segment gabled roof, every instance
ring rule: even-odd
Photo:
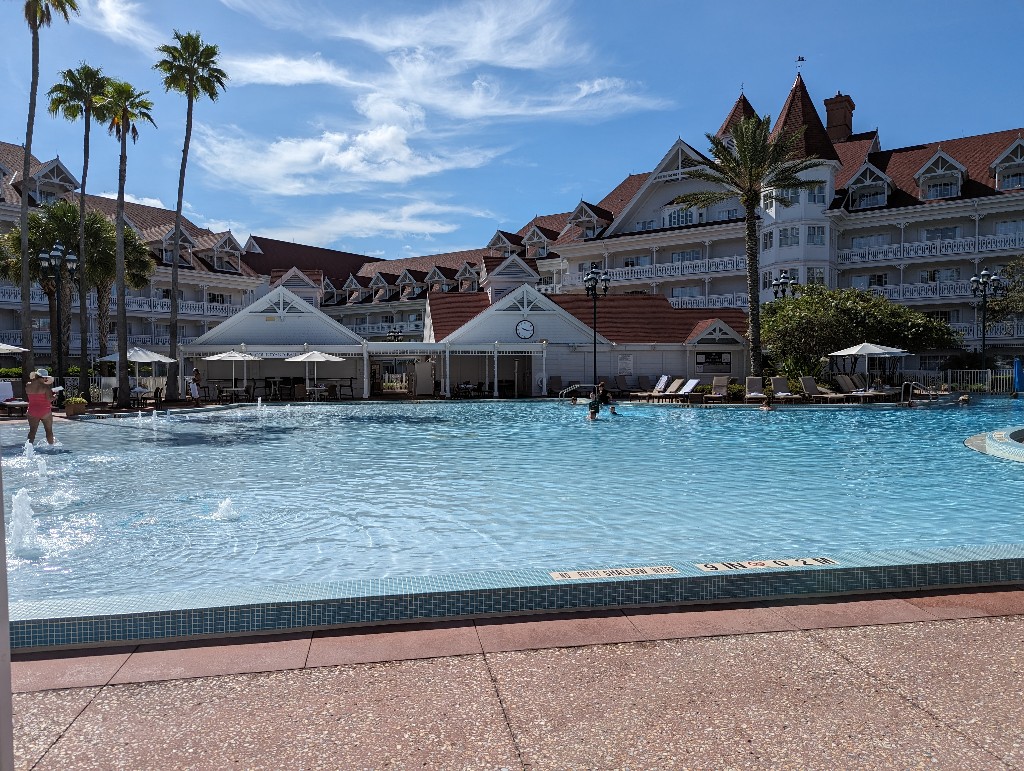
[[[251,235],[245,246],[246,252],[243,256],[243,261],[257,272],[269,276],[274,269],[286,270],[294,266],[302,270],[318,270],[333,280],[335,284],[340,284],[349,274],[358,272],[361,266],[369,262],[378,262],[378,258],[320,247],[294,243],[260,236]]]
[[[221,346],[225,348],[233,348],[243,343],[254,350],[261,345],[289,345],[301,341],[312,346],[361,344],[363,339],[305,301],[283,286],[279,286],[194,341],[188,348],[203,346]]]
[[[413,283],[420,284],[424,283],[427,275],[426,271],[408,269],[404,269],[400,274],[396,282],[398,284],[402,284]]]
[[[476,249],[399,259],[378,261],[365,264],[357,271],[361,275],[372,275],[379,271],[394,272],[400,272],[405,269],[428,271],[436,265],[460,269],[464,263],[477,264],[491,252],[486,248]]]
[[[572,212],[562,212],[564,213],[545,215],[537,215],[532,220],[517,231],[519,235],[525,236],[531,228],[536,227],[547,237],[553,240],[557,239],[563,231]]]
[[[914,175],[914,179],[919,182],[921,178],[931,166],[941,161],[946,167],[951,166],[962,174],[966,173],[966,168],[947,153],[942,150],[940,145],[936,151],[918,170]]]
[[[722,139],[731,134],[735,127],[741,120],[757,116],[756,112],[743,93],[741,92],[729,114],[715,135],[718,139]]]
[[[994,171],[995,167],[1008,160],[1015,162],[1018,157],[1024,156],[1024,138],[1019,134],[1017,139],[1008,146],[1005,151],[999,154],[989,167]],[[1012,154],[1013,158],[1008,159]]]
[[[443,266],[435,266],[426,274],[425,281],[430,282],[437,281],[454,282],[458,274],[458,270],[454,268]]]
[[[369,284],[370,287],[375,288],[392,287],[396,286],[398,278],[398,274],[380,271],[374,274]]]
[[[519,247],[523,247],[523,239],[520,235],[500,230],[498,230],[488,243],[488,248]]]
[[[837,170],[835,188],[844,188],[867,160],[868,155],[873,152],[877,152],[880,148],[877,129],[872,131],[851,135],[846,141],[833,143],[843,168]]]
[[[703,338],[707,342],[719,342],[728,340],[742,345],[745,339],[742,333],[743,327],[736,328],[731,324],[726,323],[719,318],[710,318],[699,321],[691,331],[685,342],[692,344],[698,344]],[[746,324],[746,317],[744,313],[743,323]]]
[[[358,289],[368,289],[371,281],[371,277],[365,276],[359,276],[351,273],[348,278],[344,283],[342,287],[343,289],[351,291]]]
[[[300,287],[319,289],[323,286],[324,276],[321,271],[311,270],[302,270],[296,267],[285,270],[273,270],[270,276],[270,287],[285,286],[289,288]]]
[[[798,73],[796,79],[772,131],[772,138],[804,129],[796,147],[797,154],[801,157],[813,156],[827,160],[840,160],[836,150],[824,127],[805,86],[802,76]]]
[[[536,260],[532,258],[526,258],[513,254],[508,256],[500,255],[488,256],[483,263],[485,276],[489,282],[494,279],[511,278],[515,280],[519,280],[535,282],[539,277]]]

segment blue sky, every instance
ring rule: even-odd
[[[242,242],[251,233],[388,258],[479,248],[499,229],[516,230],[535,215],[569,211],[581,200],[598,201],[628,174],[651,170],[678,136],[705,151],[704,133],[716,131],[742,87],[758,112],[777,115],[795,76],[795,57],[805,56],[802,74],[817,105],[840,89],[856,100],[855,131],[879,127],[885,148],[1024,126],[1024,83],[1015,33],[1024,21],[1024,3],[915,0],[845,3],[702,3],[677,0],[517,0],[440,2],[377,0],[373,3],[320,0],[79,0],[81,15],[42,31],[40,95],[81,60],[150,92],[158,128],[143,125],[138,143],[130,148],[127,190],[135,201],[174,208],[184,124],[185,100],[164,92],[153,65],[156,45],[170,41],[172,30],[195,31],[219,47],[230,84],[217,103],[198,102],[185,196],[187,216],[216,230],[230,228]],[[0,69],[5,109],[0,115],[0,140],[23,142],[29,81],[30,39],[19,2],[0,2],[0,28],[5,30]],[[33,143],[34,155],[45,160],[58,154],[77,176],[81,169],[81,125],[49,117],[42,101]],[[89,193],[116,192],[117,144],[103,129],[94,132]]]

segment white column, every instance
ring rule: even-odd
[[[547,345],[548,345],[547,340],[542,340],[542,381],[541,396],[547,396],[548,386],[548,377],[546,367]]]
[[[450,385],[450,348],[448,343],[445,343],[444,375],[444,394],[446,398],[451,398]]]
[[[496,399],[499,396],[498,381],[498,356],[499,342],[495,340],[494,349],[494,372],[493,395]]]
[[[370,399],[370,362],[368,348],[368,344],[365,339],[362,344],[363,360],[363,399]]]

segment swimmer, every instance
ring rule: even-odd
[[[970,394],[964,393],[957,398],[957,404],[962,406],[966,405],[970,403]]]

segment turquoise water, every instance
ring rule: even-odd
[[[12,518],[11,495],[27,489],[39,532],[37,556],[8,555],[12,600],[127,594],[509,568],[577,569],[679,558],[708,561],[815,555],[841,550],[1024,542],[1024,465],[985,456],[963,447],[964,437],[1024,422],[1024,402],[991,398],[963,408],[860,408],[700,409],[623,405],[620,416],[586,422],[585,408],[550,402],[360,403],[241,409],[211,414],[59,424],[60,448],[36,453],[46,461],[46,474],[22,454],[23,430],[0,425],[6,516]]]

